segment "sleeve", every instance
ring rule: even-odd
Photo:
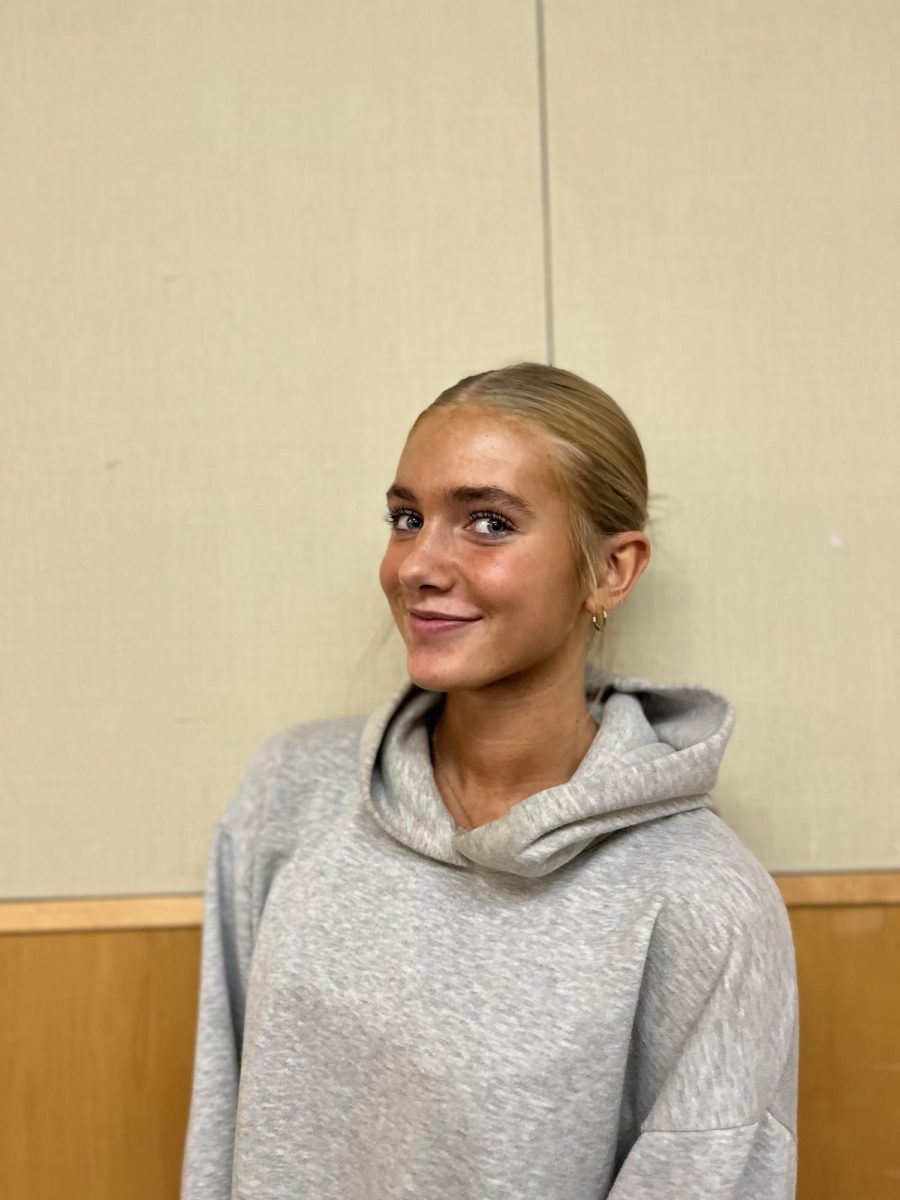
[[[234,1136],[240,1069],[247,980],[252,946],[252,863],[249,851],[228,825],[226,814],[217,825],[208,858],[201,949],[200,984],[191,1103],[182,1165],[181,1200],[230,1200]]]
[[[796,1126],[799,1016],[794,950],[789,917],[773,880],[762,909],[712,933],[694,920],[686,941],[671,940],[649,981],[648,994],[639,1000],[636,1111],[645,1114],[607,1195],[613,1200],[795,1200],[797,1158]],[[701,963],[703,953],[715,968],[704,973]]]

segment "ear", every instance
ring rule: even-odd
[[[609,611],[623,603],[648,565],[651,555],[651,544],[646,535],[638,531],[631,531],[611,536],[605,552],[606,563],[602,581],[595,595],[596,611],[599,612],[601,607]]]

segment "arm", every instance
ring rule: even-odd
[[[741,900],[739,916],[710,918],[710,914],[729,902],[726,894],[684,903],[678,931],[666,936],[645,982],[635,1026],[634,1111],[641,1118],[637,1134],[617,1173],[607,1200],[794,1200],[796,1181],[796,1120],[799,1031],[795,960],[789,918],[773,880],[769,890],[748,905]]]
[[[202,938],[200,987],[191,1106],[182,1167],[181,1200],[229,1200],[231,1189],[234,1130],[240,1070],[247,978],[252,947],[251,916],[252,863],[241,839],[234,835],[225,816],[217,825],[208,858]]]

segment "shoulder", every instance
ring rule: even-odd
[[[233,834],[265,823],[290,819],[290,811],[302,803],[319,801],[327,803],[343,795],[354,781],[360,736],[367,719],[365,713],[299,722],[281,728],[264,739],[251,756],[237,790],[222,820]]]
[[[341,768],[349,760],[355,763],[360,736],[367,719],[366,714],[317,719],[292,724],[277,731],[267,738],[256,751],[251,762],[251,768],[258,765],[261,770],[305,774],[311,771],[326,770],[330,766]]]
[[[679,813],[648,826],[646,850],[651,856],[659,906],[654,933],[655,950],[660,961],[678,965],[679,973],[694,974],[699,984],[717,976],[727,964],[740,962],[772,987],[791,990],[795,976],[794,946],[789,915],[778,885],[768,870],[715,811],[703,808]]]
[[[791,925],[783,897],[772,875],[728,824],[712,809],[703,807],[680,812],[624,832],[618,851],[622,854],[621,870],[632,880],[640,877],[642,890],[652,895],[658,912],[655,934],[658,940],[705,958],[721,958],[739,938],[766,939],[785,954],[792,945]]]
[[[785,909],[780,892],[771,874],[729,825],[712,808],[699,808],[678,813],[656,823],[656,832],[673,893],[681,898],[694,900],[701,904],[714,896],[727,907],[735,920],[751,919],[763,908]]]

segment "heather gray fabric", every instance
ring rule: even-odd
[[[794,954],[788,914],[772,877],[719,816],[709,795],[735,719],[727,698],[699,685],[662,685],[612,674],[593,711],[601,726],[572,780],[516,803],[501,819],[471,831],[456,828],[436,788],[430,763],[427,721],[437,715],[444,696],[408,684],[372,715],[303,723],[281,730],[260,746],[215,834],[209,857],[194,1084],[182,1179],[182,1200],[526,1200],[790,1200],[795,1196],[798,1011]]]

